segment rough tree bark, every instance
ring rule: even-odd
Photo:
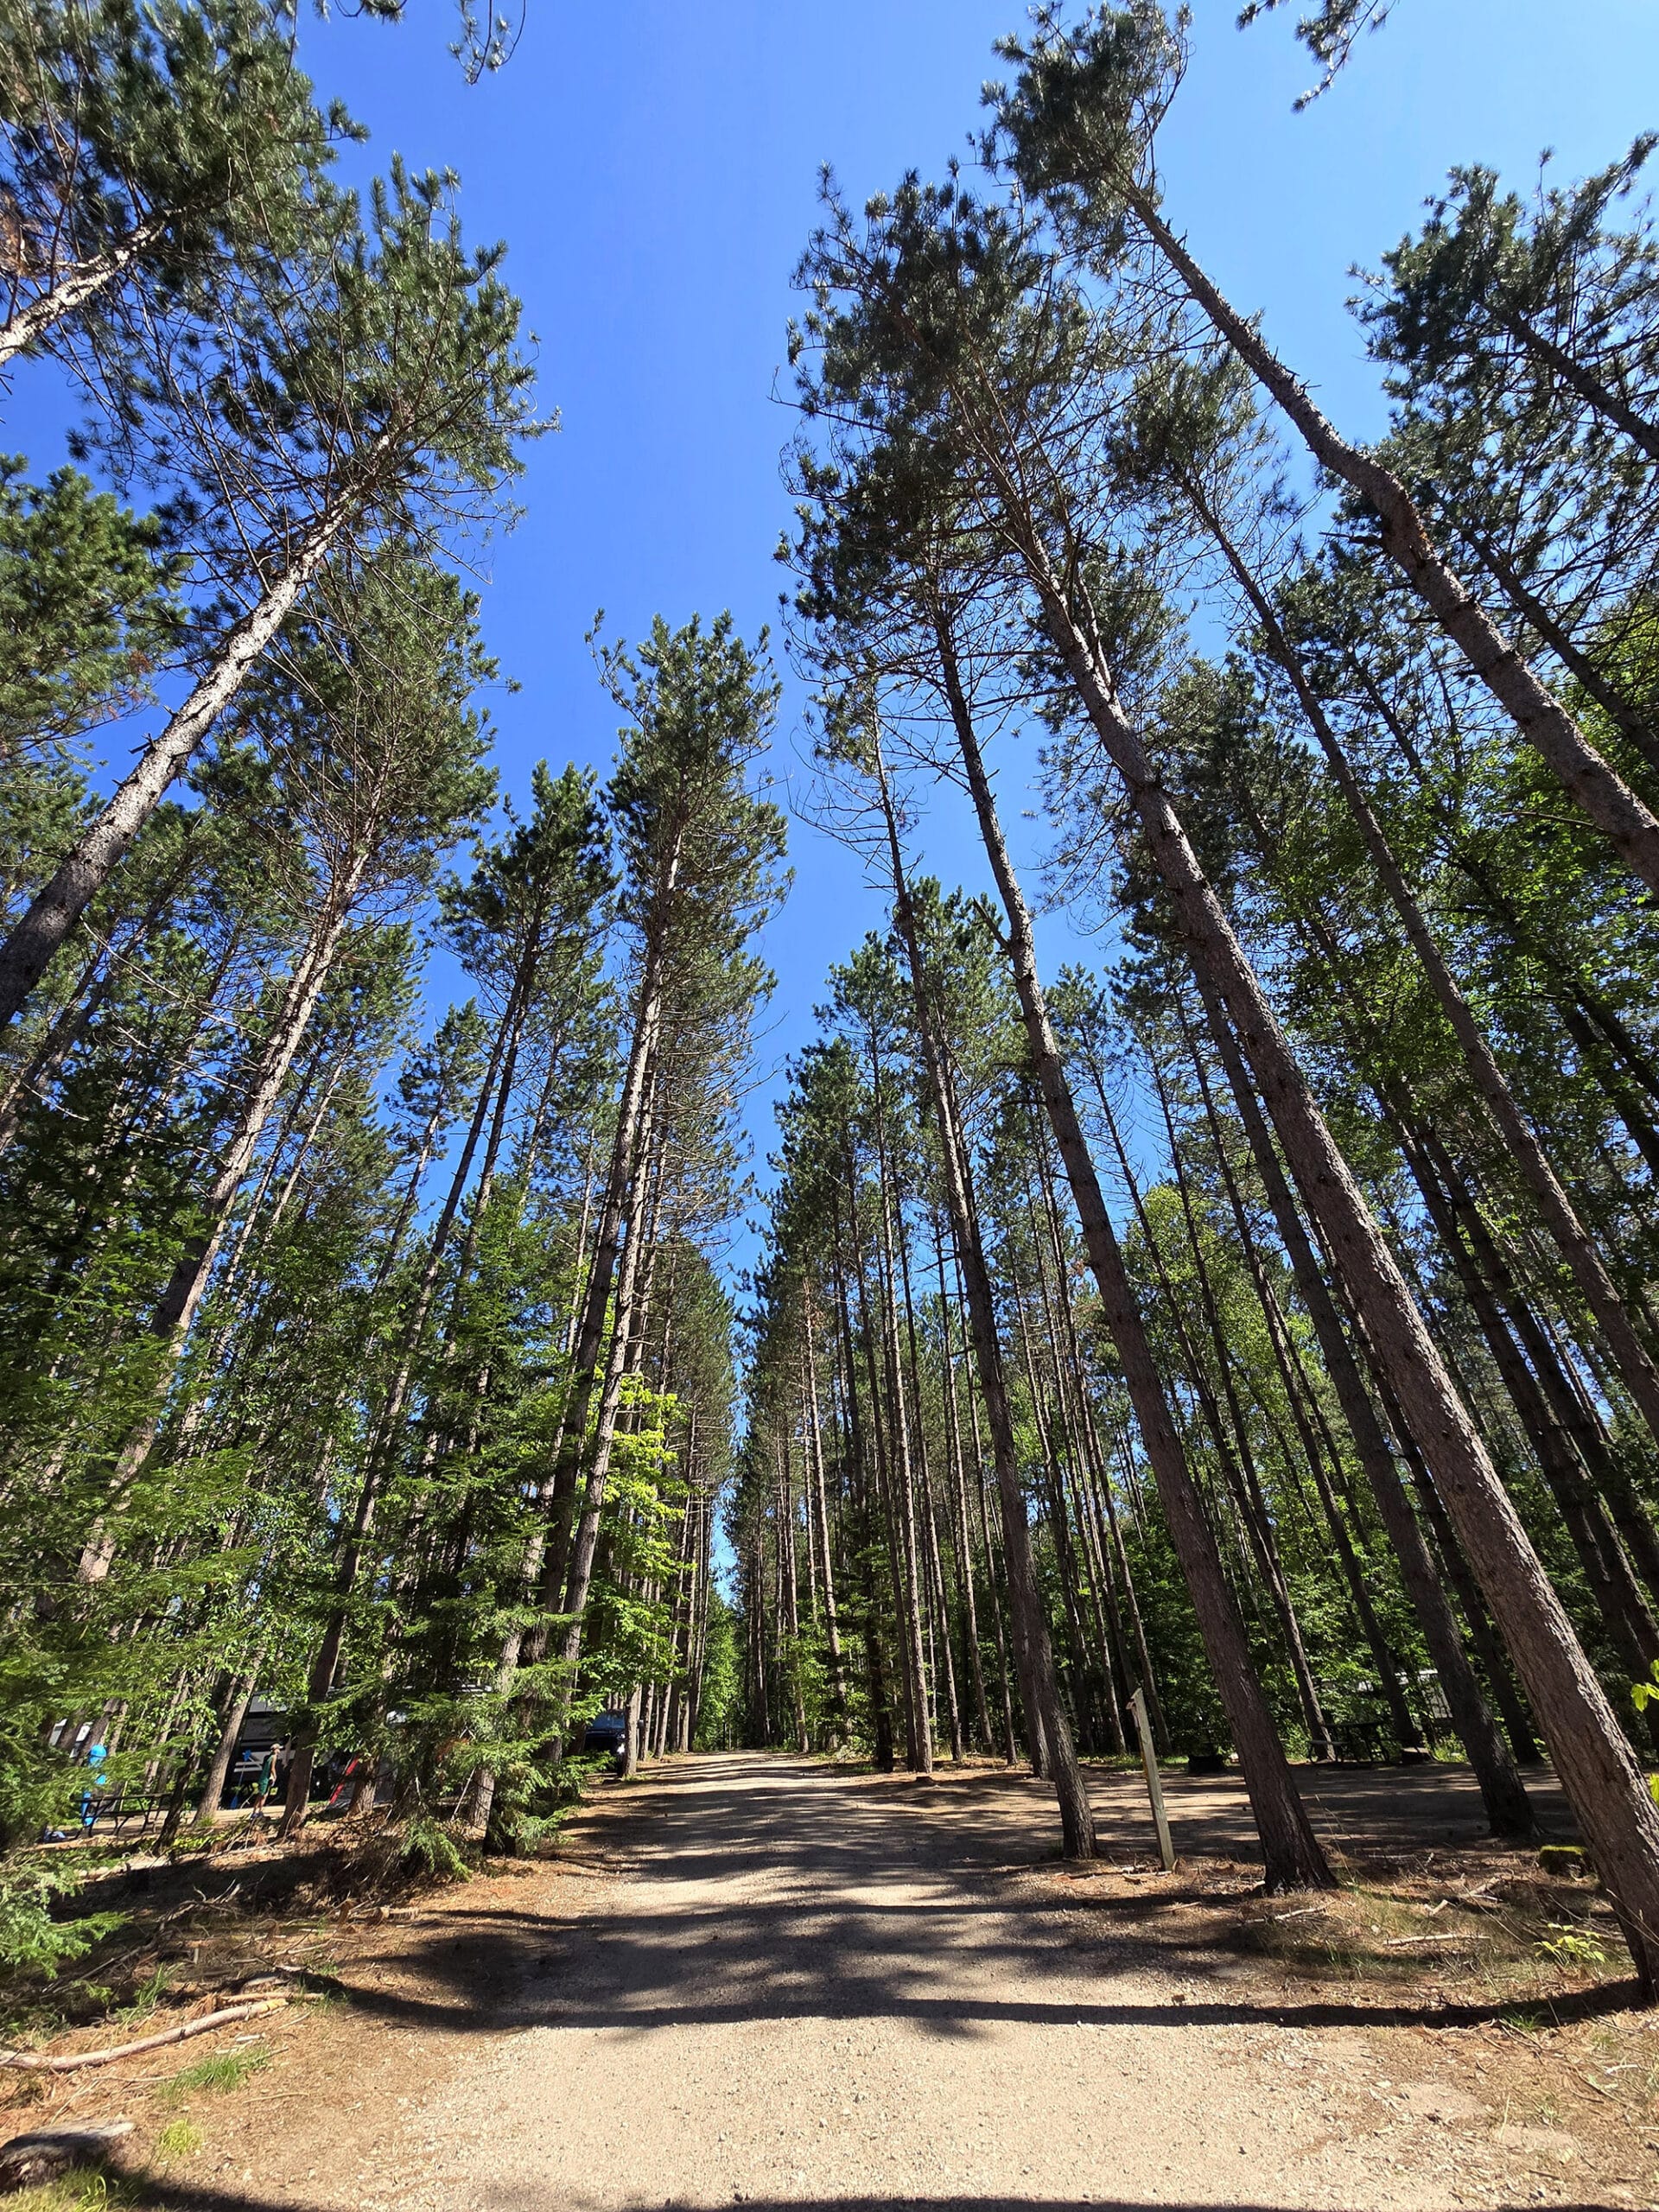
[[[947,702],[982,833],[1008,923],[1008,953],[1034,1069],[1073,1194],[1109,1331],[1112,1336],[1210,1661],[1228,1716],[1262,1845],[1268,1887],[1330,1886],[1332,1877],[1306,1815],[1249,1654],[1243,1629],[1227,1587],[1220,1557],[1170,1412],[1066,1078],[1038,973],[1030,916],[1007,853],[948,630],[941,624],[938,637]]]

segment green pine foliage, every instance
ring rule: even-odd
[[[1465,168],[1357,302],[1392,413],[1373,448],[1349,447],[1200,270],[1161,210],[1155,137],[1179,86],[1189,26],[1141,0],[1011,41],[976,168],[825,211],[802,263],[787,644],[809,685],[814,817],[857,850],[889,914],[830,969],[816,1032],[788,1063],[764,1187],[741,1134],[772,983],[761,940],[788,887],[785,825],[767,764],[783,694],[768,646],[723,613],[590,641],[618,729],[611,772],[547,764],[499,789],[476,564],[542,423],[501,249],[467,244],[454,178],[391,166],[360,195],[330,173],[348,118],[316,104],[281,15],[241,0],[0,0],[3,360],[71,379],[88,412],[67,453],[0,461],[0,1966],[44,1980],[110,1932],[73,1911],[77,1874],[117,1821],[181,1848],[327,1820],[434,1878],[540,1842],[605,1764],[583,1733],[602,1710],[626,1715],[623,1763],[760,1745],[931,1770],[935,1755],[1033,1764],[1082,1850],[1077,1760],[1131,1760],[1140,1700],[1161,1754],[1241,1761],[1255,1804],[1294,1827],[1296,1761],[1468,1755],[1496,1827],[1520,1834],[1543,1734],[1633,1931],[1659,1921],[1659,1844],[1636,1760],[1658,1752],[1659,974],[1654,940],[1659,299],[1645,138],[1593,177],[1522,197]],[[997,810],[1023,736],[1046,814],[1046,893],[1099,933],[1095,964],[1050,975]],[[925,874],[930,793],[944,776],[972,805],[995,896]],[[1334,0],[1299,26],[1329,79],[1382,5]],[[473,63],[500,58],[500,29],[463,17]]]

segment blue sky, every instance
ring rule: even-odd
[[[1019,0],[644,0],[622,11],[531,0],[524,36],[505,70],[469,89],[444,51],[443,0],[424,0],[397,29],[343,20],[302,34],[308,66],[372,127],[371,155],[454,166],[470,234],[509,241],[508,272],[539,340],[543,398],[563,425],[532,453],[522,524],[492,552],[484,616],[492,646],[524,689],[499,707],[505,781],[521,787],[535,758],[607,760],[614,716],[595,686],[582,635],[597,607],[623,634],[729,606],[747,635],[774,617],[782,576],[771,555],[788,514],[777,457],[791,426],[783,365],[791,273],[812,222],[820,163],[860,197],[913,165],[936,173],[976,126],[994,37],[1021,19]],[[1382,423],[1376,384],[1345,307],[1348,268],[1396,240],[1454,161],[1487,160],[1524,184],[1545,144],[1572,173],[1610,159],[1659,112],[1659,10],[1641,0],[1407,0],[1310,111],[1291,111],[1313,67],[1292,35],[1291,9],[1240,35],[1233,0],[1198,0],[1192,67],[1163,142],[1169,206],[1236,301],[1265,311],[1268,332],[1344,425],[1369,433]],[[801,822],[792,829],[796,884],[766,942],[779,984],[762,1048],[769,1065],[808,1038],[827,966],[880,917],[854,859]],[[947,880],[981,880],[973,840],[957,807],[939,803],[919,828],[918,855]],[[763,1081],[751,1100],[751,1126],[764,1153],[777,1081]],[[1024,765],[1016,753],[1004,766],[1003,812],[1013,822],[1035,798],[1012,789]],[[779,772],[789,772],[798,695],[788,691],[779,734]],[[1058,915],[1044,924],[1051,966],[1077,950]],[[1041,849],[1041,824],[1018,821],[1030,862]]]
[[[497,703],[504,785],[522,792],[535,760],[607,762],[616,717],[596,685],[582,636],[601,606],[611,629],[638,637],[658,610],[674,621],[729,607],[747,635],[774,617],[781,576],[771,554],[788,516],[777,460],[791,420],[779,400],[791,273],[813,219],[818,165],[829,161],[853,195],[888,184],[909,165],[936,173],[975,125],[994,36],[1020,22],[1019,0],[641,0],[622,10],[531,0],[520,45],[505,70],[469,88],[445,49],[454,31],[445,0],[416,0],[403,25],[302,20],[301,55],[325,92],[341,94],[372,133],[367,158],[455,168],[468,237],[508,241],[507,274],[538,337],[543,404],[563,425],[531,451],[521,525],[487,554],[483,615],[490,646],[523,689]],[[1310,112],[1291,112],[1313,67],[1291,35],[1297,1],[1245,35],[1232,28],[1236,0],[1197,0],[1194,64],[1162,142],[1169,205],[1201,258],[1312,382],[1339,423],[1368,433],[1382,422],[1375,378],[1345,308],[1351,263],[1376,263],[1456,162],[1488,161],[1524,187],[1547,144],[1567,175],[1605,163],[1659,114],[1659,8],[1637,0],[1401,0],[1392,20]],[[853,860],[804,824],[794,826],[794,892],[766,939],[779,984],[763,1047],[769,1064],[806,1039],[827,966],[880,917]],[[60,457],[51,396],[32,372],[20,386],[3,436],[41,475]],[[948,880],[980,880],[971,841],[956,809],[939,805],[921,826],[918,856]],[[1003,767],[1005,815],[1032,806],[1017,754]],[[770,1080],[751,1099],[751,1122],[763,1152],[772,1134]],[[1043,926],[1050,967],[1076,950],[1062,917]],[[786,693],[777,766],[788,772],[798,696]],[[1041,824],[1020,823],[1028,863],[1040,852]]]

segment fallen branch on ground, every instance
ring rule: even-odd
[[[89,2067],[101,2066],[165,2045],[175,2044],[230,2024],[284,2007],[290,2001],[285,1995],[236,2005],[182,2023],[175,2027],[106,2050],[57,2056],[15,2052],[0,2056],[0,2067],[30,2071],[68,2072]]]

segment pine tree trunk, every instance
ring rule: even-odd
[[[982,1399],[991,1434],[992,1459],[1001,1512],[1012,1635],[1034,1768],[1054,1781],[1061,1815],[1063,1848],[1067,1858],[1092,1858],[1097,1850],[1092,1808],[1059,1700],[1050,1635],[1038,1592],[991,1287],[938,1014],[930,991],[884,775],[881,788],[893,871],[895,919],[906,946],[932,1103],[940,1135],[944,1184]]]
[[[1659,738],[1645,717],[1637,712],[1589,654],[1585,653],[1545,601],[1531,590],[1495,543],[1465,518],[1454,515],[1449,518],[1516,610],[1558,659],[1580,688],[1603,709],[1628,741],[1644,756],[1649,766],[1659,769]]]
[[[1243,1629],[1227,1588],[1220,1557],[1180,1443],[1077,1116],[1039,980],[1030,918],[1009,859],[948,635],[941,632],[940,643],[950,712],[983,839],[1007,918],[1009,957],[1033,1061],[1079,1216],[1106,1323],[1117,1352],[1205,1647],[1230,1721],[1262,1847],[1268,1888],[1331,1885],[1332,1876],[1301,1803],[1249,1654]]]
[[[881,1069],[873,1055],[873,1090],[876,1103],[874,1122],[876,1140],[879,1198],[877,1255],[882,1300],[882,1333],[891,1430],[889,1466],[902,1584],[897,1596],[906,1661],[906,1681],[915,1721],[910,1764],[916,1771],[931,1776],[934,1762],[928,1673],[924,1649],[912,1435],[902,1369],[893,1253],[896,1233],[892,1215],[885,1119],[880,1104]]]
[[[983,1443],[980,1427],[979,1399],[970,1381],[968,1389],[969,1408],[973,1437],[981,1537],[986,1565],[986,1580],[998,1656],[1005,1764],[1012,1767],[1018,1763],[1018,1742],[1014,1706],[1014,1670],[1010,1661],[1002,1608],[998,1598],[996,1551],[991,1522]],[[959,1302],[966,1306],[960,1287],[960,1262],[957,1262]],[[1010,1591],[1008,1611],[1012,1620],[1013,1601]],[[1003,1588],[1008,1587],[1005,1573]]]
[[[1659,1442],[1659,1370],[1639,1338],[1620,1294],[1518,1103],[1405,877],[1381,823],[1270,601],[1198,486],[1189,484],[1189,498],[1221,550],[1255,615],[1271,655],[1287,677],[1358,829],[1370,857],[1454,1036],[1474,1084],[1539,1207],[1541,1217],[1602,1330],[1618,1370],[1656,1440]]]
[[[1483,1246],[1466,1241],[1475,1211],[1471,1202],[1448,1186],[1449,1166],[1420,1130],[1409,1135],[1408,1158],[1443,1244],[1450,1255],[1486,1344],[1573,1542],[1586,1579],[1627,1675],[1631,1680],[1644,1679],[1659,1653],[1659,1627],[1641,1595],[1617,1536],[1510,1331],[1496,1288],[1497,1253],[1488,1239]],[[1659,1715],[1648,1715],[1649,1733],[1659,1751]]]
[[[1202,1376],[1201,1363],[1193,1358],[1194,1379],[1206,1394],[1224,1474],[1233,1490],[1239,1516],[1280,1622],[1314,1760],[1326,1763],[1335,1758],[1334,1745],[1319,1697],[1254,1458],[1248,1429],[1233,1382],[1230,1351],[1216,1300],[1193,1209],[1183,1154],[1176,1134],[1168,1097],[1154,1058],[1147,1060],[1160,1104],[1189,1249],[1227,1409],[1227,1430],[1224,1431],[1220,1410]]]
[[[1366,665],[1350,652],[1348,663],[1411,771],[1421,795],[1433,806],[1446,837],[1448,859],[1476,889],[1491,914],[1511,937],[1516,947],[1548,969],[1556,981],[1555,1003],[1565,1020],[1569,1001],[1593,1025],[1600,1045],[1652,1100],[1659,1103],[1659,1061],[1642,1046],[1610,1002],[1578,965],[1569,966],[1555,946],[1530,926],[1468,841],[1459,835],[1459,817],[1453,806],[1439,792],[1410,732]]]
[[[1522,735],[1649,889],[1659,893],[1659,821],[1600,753],[1526,660],[1512,647],[1433,547],[1419,512],[1402,482],[1388,467],[1341,438],[1300,383],[1275,356],[1254,326],[1230,306],[1160,215],[1154,198],[1133,185],[1125,194],[1135,214],[1217,330],[1287,414],[1317,460],[1370,505],[1379,519],[1382,548]]]
[[[289,981],[212,1184],[200,1202],[195,1226],[149,1320],[147,1332],[162,1348],[151,1384],[154,1408],[130,1430],[117,1459],[111,1484],[118,1499],[125,1494],[156,1443],[164,1402],[180,1363],[195,1313],[207,1287],[232,1204],[327,979],[361,871],[360,861],[354,874],[335,887],[319,912]],[[117,1550],[114,1529],[106,1523],[94,1532],[83,1553],[78,1572],[81,1581],[100,1580],[107,1576]]]
[[[196,1802],[195,1821],[205,1825],[211,1822],[219,1810],[230,1775],[237,1744],[257,1685],[264,1655],[263,1648],[256,1651],[241,1674],[232,1679],[220,1720],[219,1736]]]
[[[1277,1370],[1363,1636],[1370,1652],[1383,1696],[1402,1747],[1417,1745],[1420,1733],[1374,1610],[1363,1573],[1325,1463],[1320,1437],[1315,1434],[1303,1397],[1312,1397],[1299,1363],[1294,1361],[1288,1328],[1267,1273],[1232,1171],[1224,1137],[1198,1043],[1188,1027],[1185,1009],[1177,1006],[1184,1039],[1197,1078],[1219,1172],[1266,1326]]]
[[[31,1059],[19,1062],[0,1089],[0,1156],[9,1150],[16,1137],[21,1116],[30,1096],[41,1096],[91,1027],[108,996],[121,963],[149,938],[168,905],[190,873],[190,845],[188,838],[183,842],[181,864],[150,898],[149,903],[123,935],[118,950],[114,934],[92,954]]]
[[[898,1246],[911,1390],[914,1402],[919,1519],[930,1609],[937,1613],[938,1630],[936,1654],[930,1673],[936,1684],[943,1675],[952,1762],[960,1764],[964,1752],[954,1661],[950,1605],[940,1546],[927,1442],[907,1237],[902,1216],[898,1223]]]
[[[842,1370],[842,1398],[853,1473],[855,1511],[863,1538],[855,1550],[862,1586],[866,1675],[871,1716],[874,1762],[879,1771],[891,1771],[893,1763],[892,1722],[881,1645],[878,1602],[871,1552],[874,1538],[874,1516],[871,1503],[876,1481],[872,1463],[864,1448],[865,1429],[858,1405],[855,1355],[849,1297],[843,1263],[839,1198],[834,1201],[834,1274],[837,1320],[836,1357]],[[855,1204],[856,1182],[849,1180],[846,1190]],[[852,1264],[860,1266],[855,1239]]]
[[[1091,1500],[1090,1485],[1103,1486],[1104,1474],[1089,1397],[1086,1369],[1076,1325],[1051,1160],[1043,1135],[1038,1133],[1033,1145],[1043,1198],[1048,1255],[1054,1268],[1055,1287],[1052,1304],[1046,1288],[1046,1268],[1040,1269],[1046,1318],[1053,1350],[1059,1409],[1068,1432],[1080,1524],[1088,1554],[1108,1660],[1108,1723],[1109,1747],[1116,1752],[1128,1748],[1122,1721],[1135,1685],[1124,1641],[1116,1584],[1100,1535],[1098,1503]],[[1162,1750],[1168,1745],[1160,1703],[1148,1664],[1143,1688],[1156,1745]],[[1128,1586],[1127,1561],[1121,1561],[1124,1580]]]
[[[806,1373],[804,1389],[808,1411],[812,1483],[822,1541],[823,1586],[826,1636],[829,1654],[831,1696],[838,1734],[846,1726],[847,1699],[826,1498],[823,1459],[811,1316],[811,1295],[810,1288],[803,1294]]]
[[[801,1637],[794,1501],[787,1442],[783,1440],[779,1453],[779,1564],[785,1595],[784,1619],[790,1637],[791,1684],[798,1750],[804,1757],[810,1749],[807,1717],[802,1677]]]
[[[57,324],[78,312],[142,260],[166,233],[167,217],[161,213],[142,217],[115,247],[71,265],[49,289],[0,325],[0,368],[41,340]]]
[[[1551,340],[1517,309],[1506,304],[1499,294],[1484,302],[1494,320],[1536,361],[1632,442],[1649,461],[1659,462],[1659,428],[1569,351]]]
[[[371,1432],[354,1509],[336,1560],[330,1609],[308,1672],[307,1704],[315,1710],[330,1694],[343,1649],[350,1605],[374,1522],[382,1485],[389,1471],[445,1252],[464,1194],[501,1070],[506,1016],[497,1032],[442,1209],[429,1236],[419,1284],[401,1334],[397,1366],[386,1398]],[[317,1738],[314,1721],[307,1721],[296,1733],[283,1829],[285,1836],[296,1834],[307,1820]]]
[[[628,1060],[619,1104],[605,1193],[572,1352],[572,1369],[550,1476],[542,1493],[549,1528],[541,1588],[550,1604],[569,1575],[582,1461],[626,1212],[631,1208],[643,1150],[640,1132],[647,1114],[647,1083],[656,1056],[662,1012],[663,914],[658,913],[647,934]],[[671,902],[678,879],[677,849],[667,864],[661,905]]]
[[[1437,1483],[1516,1660],[1588,1847],[1618,1911],[1644,1993],[1651,1989],[1659,1960],[1659,1813],[1623,1732],[1438,1351],[1382,1233],[1332,1137],[1257,978],[1200,867],[1155,767],[1118,706],[1093,651],[1078,632],[1039,547],[1032,546],[1033,576],[1081,703],[1125,786],[1192,959],[1224,1004],[1299,1183],[1323,1221],[1336,1263],[1415,1434],[1433,1441]]]
[[[561,1700],[561,1719],[568,1708],[581,1653],[585,1616],[624,1384],[630,1373],[630,1338],[645,1236],[638,1217],[629,1224],[616,1274],[611,1343],[604,1373],[592,1447],[560,1610],[565,1620],[562,1649],[567,1677]],[[653,1140],[652,1118],[649,1102],[639,1120],[640,1153],[647,1154]],[[619,1211],[619,1227],[624,1225],[625,1215]]]
[[[943,1395],[946,1427],[946,1446],[950,1465],[953,1513],[953,1545],[958,1561],[964,1609],[963,1636],[974,1699],[976,1727],[978,1741],[988,1751],[992,1741],[979,1640],[979,1626],[955,1366],[950,1340],[949,1299],[945,1279],[943,1227],[935,1214],[933,1230],[938,1274]]]

